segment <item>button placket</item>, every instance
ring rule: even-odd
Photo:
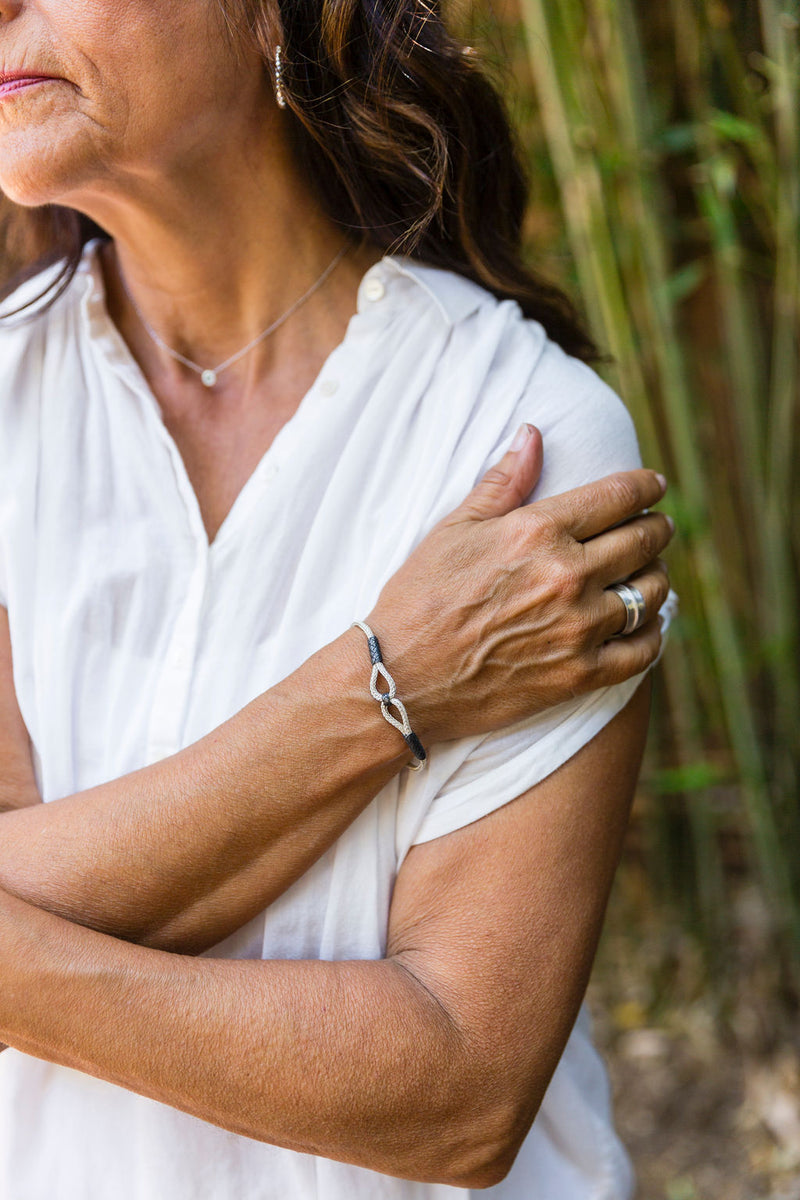
[[[150,717],[148,743],[148,763],[156,762],[175,753],[181,748],[196,653],[200,635],[200,627],[208,577],[208,554],[198,548],[198,558],[189,582],[186,599],[175,622],[172,636],[159,677]]]

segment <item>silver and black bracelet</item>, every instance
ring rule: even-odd
[[[399,730],[417,761],[408,765],[411,770],[420,770],[426,762],[427,754],[417,736],[411,728],[406,708],[396,694],[396,684],[384,665],[378,639],[368,625],[360,621],[355,621],[350,628],[359,627],[367,636],[372,669],[370,681],[370,694],[380,702],[382,714],[389,723]],[[378,676],[383,676],[388,691],[381,692],[378,687]],[[393,706],[400,715],[399,721],[389,710]]]

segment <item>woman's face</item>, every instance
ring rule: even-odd
[[[155,186],[170,174],[193,172],[228,152],[232,142],[250,135],[273,103],[270,86],[256,54],[235,49],[226,35],[217,0],[0,0],[0,188],[14,201],[28,205],[61,202],[80,208],[83,197],[112,193],[116,187]]]

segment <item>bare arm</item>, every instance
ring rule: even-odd
[[[393,901],[387,959],[373,962],[264,962],[191,959],[123,943],[60,919],[0,893],[0,1038],[29,1053],[94,1074],[251,1137],[405,1177],[476,1187],[497,1182],[508,1169],[537,1109],[571,1028],[586,983],[621,842],[645,736],[648,700],[645,687],[612,723],[560,770],[517,800],[463,830],[412,850],[400,872]]]
[[[0,813],[6,812],[39,803],[40,799],[33,769],[30,740],[20,713],[14,688],[10,638],[8,631],[8,617],[5,609],[0,606]]]
[[[368,658],[362,633],[348,631],[206,738],[161,763],[71,797],[5,814],[0,827],[0,886],[17,897],[90,927],[159,948],[197,952],[217,943],[268,905],[311,865],[410,758],[399,735],[381,719],[366,689]],[[612,647],[602,645],[619,620],[619,601],[604,595],[597,567],[579,540],[592,512],[603,529],[657,499],[661,490],[649,472],[630,472],[632,491],[578,489],[570,511],[576,537],[566,535],[567,516],[549,501],[513,528],[506,530],[537,469],[534,456],[512,470],[506,457],[507,476],[486,477],[461,508],[426,538],[405,567],[409,580],[397,590],[403,600],[377,606],[375,618],[391,630],[388,658],[424,743],[499,727],[579,691],[637,673],[651,662],[659,645],[656,627]],[[626,530],[604,535],[615,549],[602,552],[609,581],[628,575],[658,553],[670,534],[655,515]],[[504,596],[494,587],[498,547],[514,559],[503,576]],[[662,572],[651,577],[654,612],[667,586]],[[527,664],[528,691],[507,682]],[[24,756],[19,713],[8,726],[17,730],[17,760]],[[438,570],[442,583],[431,612],[431,582]],[[476,641],[486,644],[486,663],[473,662]],[[564,587],[565,561],[572,573],[572,587]]]

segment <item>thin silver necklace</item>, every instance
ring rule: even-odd
[[[323,286],[345,255],[349,247],[345,244],[315,283],[280,316],[246,346],[213,368],[206,368],[171,348],[152,327],[146,319],[129,291],[121,272],[118,272],[122,287],[140,322],[151,338],[162,350],[200,376],[201,383],[207,388],[213,388],[216,384],[220,373],[232,366],[285,323],[311,296]]]

